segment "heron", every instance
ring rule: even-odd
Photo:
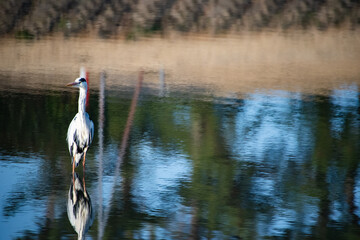
[[[85,78],[79,77],[73,82],[66,85],[69,86],[79,88],[78,113],[74,117],[69,126],[67,133],[67,140],[69,152],[72,160],[72,173],[74,174],[75,166],[76,168],[83,157],[83,166],[85,169],[85,160],[87,151],[91,144],[93,139],[94,133],[94,125],[88,114],[85,109],[86,105],[86,101],[88,88],[87,83]]]

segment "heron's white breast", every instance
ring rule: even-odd
[[[78,137],[79,140],[81,145],[83,145],[89,141],[90,133],[91,133],[90,126],[90,119],[85,115],[78,114],[78,116],[75,121],[76,121],[76,129]]]

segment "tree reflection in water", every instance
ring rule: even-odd
[[[107,226],[100,226],[100,212],[95,216],[94,225],[86,235],[91,237],[139,239],[144,238],[223,238],[238,237],[246,239],[269,238],[317,239],[322,238],[346,239],[359,237],[360,198],[359,137],[359,91],[357,85],[350,85],[323,95],[317,96],[281,91],[252,93],[239,98],[212,98],[187,94],[168,93],[168,97],[145,95],[140,98],[129,138],[128,150],[124,156],[118,178],[114,179],[114,171],[131,100],[116,90],[108,90],[106,95],[103,128],[103,144],[99,145],[97,136],[94,140],[94,151],[89,156],[87,171],[86,188],[92,193],[94,210],[100,209],[100,201],[108,213]],[[0,93],[0,95],[0,132],[0,170],[2,178],[8,179],[5,185],[1,180],[1,222],[13,226],[19,226],[14,230],[0,226],[4,236],[20,238],[62,238],[74,233],[66,215],[66,207],[60,199],[68,192],[68,175],[71,171],[64,141],[67,124],[72,117],[66,104],[76,104],[76,96],[69,93]],[[97,107],[98,96],[95,91],[90,99],[92,107],[90,113],[97,128],[100,120]],[[23,216],[39,220],[36,225],[16,225]],[[45,205],[51,214],[40,214]],[[98,173],[100,158],[103,169],[102,176]]]

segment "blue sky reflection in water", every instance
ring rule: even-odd
[[[355,239],[360,236],[360,192],[359,141],[359,88],[355,85],[349,85],[321,96],[305,95],[283,91],[258,91],[239,98],[220,98],[187,94],[169,93],[168,97],[161,98],[145,93],[140,98],[129,140],[129,144],[117,178],[115,167],[131,99],[120,92],[106,90],[103,151],[100,155],[98,129],[99,123],[98,92],[92,90],[89,113],[96,127],[94,141],[87,155],[86,188],[91,197],[95,214],[95,220],[87,235],[87,239],[96,239],[101,235],[106,239],[175,239],[188,237],[223,239],[233,238],[254,239],[284,237],[294,239],[317,238]],[[38,238],[73,239],[77,236],[66,217],[66,199],[71,180],[71,166],[65,140],[67,128],[77,108],[77,92],[40,91],[0,91],[0,132],[0,225],[1,239],[17,238],[21,239]],[[75,170],[82,178],[83,172],[80,167]],[[101,163],[103,168],[102,176],[97,172]],[[107,222],[102,222],[107,214]]]

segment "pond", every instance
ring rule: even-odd
[[[357,84],[347,84],[326,94],[314,95],[295,92],[258,89],[252,92],[224,97],[219,97],[204,93],[176,90],[158,95],[155,89],[141,89],[127,141],[123,144],[134,88],[105,88],[104,99],[100,90],[91,90],[88,112],[95,125],[95,138],[86,156],[86,172],[80,164],[75,170],[81,186],[85,186],[90,199],[94,219],[86,235],[87,239],[333,239],[358,239],[360,235],[360,167],[359,163],[360,143],[360,113],[359,90]],[[76,239],[77,235],[68,218],[67,209],[68,194],[72,184],[71,161],[66,142],[67,127],[77,111],[78,91],[64,88],[51,90],[44,88],[34,89],[18,88],[0,90],[0,230],[2,239]]]

